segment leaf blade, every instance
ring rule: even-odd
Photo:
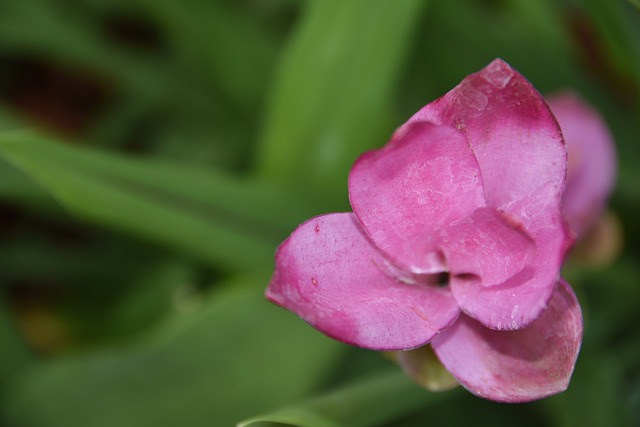
[[[383,142],[391,128],[388,113],[392,89],[399,72],[401,62],[424,1],[414,0],[397,3],[363,0],[348,2],[311,2],[282,59],[267,110],[266,124],[257,159],[259,173],[274,180],[303,187],[310,191],[332,192],[346,181],[346,175],[351,164],[360,153]],[[379,31],[380,27],[386,27],[386,32]]]
[[[12,398],[3,402],[5,420],[13,425],[48,426],[53,427],[75,425],[98,427],[109,425],[140,427],[230,425],[253,408],[267,409],[300,397],[318,384],[345,348],[312,330],[301,322],[292,321],[290,314],[268,303],[255,291],[266,279],[264,272],[256,275],[237,277],[206,298],[198,310],[185,314],[175,313],[149,335],[127,347],[110,347],[68,356],[42,363],[16,378],[8,389]]]
[[[397,369],[349,385],[342,389],[266,415],[253,417],[238,423],[238,427],[264,426],[277,425],[281,423],[299,427],[367,427],[376,426],[443,401],[452,396],[454,392],[431,393],[419,388]]]
[[[28,132],[11,132],[0,135],[0,154],[37,181],[73,213],[92,222],[136,235],[187,253],[200,259],[224,267],[239,269],[270,265],[274,248],[296,223],[306,217],[309,207],[304,204],[296,204],[289,195],[274,187],[267,187],[258,182],[237,180],[226,175],[194,170],[167,163],[138,160],[96,151],[67,146]]]

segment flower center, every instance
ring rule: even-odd
[[[433,284],[439,287],[445,287],[449,285],[450,276],[450,272],[442,272],[435,275],[434,274],[434,279]]]

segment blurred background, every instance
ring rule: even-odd
[[[640,226],[640,12],[637,1],[615,0],[323,0],[2,0],[0,8],[0,425],[16,427],[230,426],[249,417],[264,414],[254,425],[278,425],[270,415],[294,405],[288,422],[302,426],[400,426],[489,424],[496,426],[640,426]],[[363,151],[381,146],[411,114],[499,56],[525,75],[545,95],[570,87],[600,111],[614,134],[619,156],[619,176],[602,236],[573,254],[564,272],[579,296],[585,314],[585,338],[570,390],[558,396],[530,404],[508,405],[485,402],[462,390],[435,394],[413,386],[390,361],[373,352],[352,348],[329,340],[289,313],[266,302],[261,296],[272,272],[274,248],[303,220],[320,213],[349,210],[346,177],[353,160]]]

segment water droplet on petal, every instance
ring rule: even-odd
[[[482,77],[495,87],[502,89],[508,84],[511,79],[513,75],[513,71],[507,64],[500,60],[495,60],[482,71]]]

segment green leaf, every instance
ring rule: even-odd
[[[86,4],[71,8],[59,3],[46,0],[35,0],[28,2],[5,2],[0,5],[0,48],[10,59],[28,56],[46,68],[92,81],[107,91],[109,98],[101,107],[95,129],[90,129],[92,142],[114,145],[139,137],[141,125],[154,136],[153,150],[167,132],[178,132],[186,137],[181,140],[183,157],[194,151],[192,147],[202,140],[219,155],[208,161],[221,166],[224,159],[238,159],[246,147],[247,135],[247,117],[241,117],[227,105],[221,103],[219,92],[229,83],[221,80],[218,88],[211,84],[209,73],[185,64],[179,54],[168,53],[163,49],[143,49],[133,50],[122,41],[118,42],[106,34],[105,24],[115,17],[137,20],[145,24],[150,17],[139,18],[126,7],[112,1],[100,6],[107,10],[100,12],[89,11]],[[216,144],[211,135],[233,134],[232,129],[242,137]],[[200,34],[200,46],[210,42],[209,36]],[[166,34],[157,34],[161,40]],[[201,129],[208,133],[204,138]]]
[[[393,126],[389,116],[393,89],[411,36],[425,1],[417,0],[390,2],[383,0],[362,0],[339,2],[316,1],[310,2],[303,18],[291,40],[281,61],[269,102],[264,133],[257,159],[259,171],[262,175],[289,185],[297,185],[318,196],[335,199],[336,190],[346,194],[346,179],[348,171],[356,157],[364,151],[380,145],[389,138]]]
[[[637,92],[640,88],[640,12],[625,2],[601,0],[584,0],[584,7],[589,16],[596,31],[592,36],[597,38],[600,43],[598,47],[601,51],[598,55],[605,55],[599,61],[607,61],[600,66],[605,67],[608,72],[615,71],[615,75],[611,77],[622,81],[610,82],[614,85],[620,85],[619,91],[623,91],[623,95],[629,96]],[[635,86],[630,88],[630,83]]]
[[[0,108],[0,131],[2,131],[14,129],[18,127],[19,125],[17,120],[13,118],[10,114],[5,111],[4,108]]]
[[[24,171],[46,189],[65,207],[75,214],[87,220],[151,240],[224,268],[239,269],[271,265],[274,248],[296,224],[308,217],[313,205],[305,203],[303,198],[292,199],[290,195],[260,182],[236,179],[225,175],[164,162],[140,160],[61,144],[29,132],[13,132],[0,134],[0,154]]]
[[[142,343],[128,348],[112,348],[63,358],[40,365],[18,378],[9,390],[11,397],[2,403],[7,425],[30,427],[64,427],[73,426],[96,427],[117,426],[121,427],[228,426],[255,411],[263,411],[301,397],[322,381],[345,347],[317,333],[285,311],[268,303],[254,290],[266,283],[266,274],[253,277],[239,278],[233,284],[206,299],[200,309],[188,314],[177,314],[170,318]]]
[[[442,95],[457,84],[467,75],[480,69],[497,57],[504,59],[541,89],[540,84],[552,85],[556,87],[570,84],[573,88],[584,72],[571,66],[572,46],[565,32],[564,20],[559,11],[558,2],[543,0],[535,2],[502,1],[482,2],[470,2],[463,0],[451,0],[444,2],[434,2],[424,23],[420,28],[419,39],[439,41],[419,44],[414,54],[405,79],[405,97],[414,100],[408,108],[406,114],[412,114],[420,107]]]
[[[185,295],[190,291],[196,292],[189,287],[193,282],[194,270],[184,263],[170,259],[164,259],[159,262],[154,262],[144,268],[130,280],[127,287],[128,291],[120,299],[107,319],[105,328],[111,336],[125,336],[138,333],[159,320],[176,306],[187,304],[189,295]],[[182,297],[183,301],[177,301],[181,290],[184,295]],[[193,296],[194,302],[199,301]]]
[[[579,360],[570,385],[567,391],[542,402],[544,406],[556,419],[555,425],[566,427],[577,427],[589,425],[598,426],[614,425],[619,426],[631,426],[630,419],[631,415],[625,406],[619,386],[620,370],[617,359],[614,354],[605,356],[592,352],[586,354],[584,349]],[[585,402],[590,402],[586,406]]]
[[[238,424],[238,427],[262,427],[275,426],[283,424],[300,427],[362,427],[377,426],[395,419],[409,415],[421,409],[436,405],[450,397],[453,393],[449,392],[437,393],[432,393],[418,387],[398,370],[394,370],[356,383],[331,393],[267,415],[253,417]]]
[[[53,2],[38,0],[28,2],[4,2],[0,8],[0,46],[4,52],[24,54],[29,54],[37,58],[53,58],[56,64],[70,64],[84,68],[90,67],[120,77],[128,87],[147,94],[156,93],[165,79],[162,66],[156,61],[144,56],[127,54],[106,40],[97,24],[81,14],[78,8],[60,7]]]
[[[50,213],[53,211],[61,211],[50,195],[37,184],[5,159],[0,158],[0,199],[6,202],[10,202],[33,208]]]
[[[26,205],[35,205],[41,207],[44,205],[51,205],[50,197],[36,185],[27,177],[26,177],[4,159],[0,159],[0,199],[4,201],[17,202]],[[15,129],[22,126],[0,107],[0,131],[6,131]]]
[[[0,353],[0,395],[4,395],[4,388],[9,380],[29,366],[34,362],[34,358],[16,329],[16,324],[10,313],[9,306],[5,300],[4,295],[0,294],[0,346],[3,350]]]
[[[275,50],[270,36],[249,20],[247,15],[239,13],[225,2],[190,0],[179,2],[168,0],[151,1],[147,0],[136,0],[162,26],[166,35],[176,50],[195,66],[193,68],[209,79],[226,98],[230,99],[232,105],[250,110],[256,110],[256,103],[260,98],[266,87],[273,55]]]

